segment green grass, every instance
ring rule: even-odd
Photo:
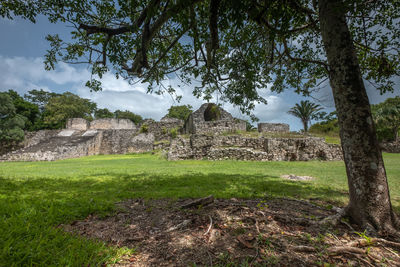
[[[0,266],[38,265],[43,266],[96,266],[103,262],[111,262],[127,251],[125,248],[116,248],[97,241],[90,241],[78,236],[66,233],[56,227],[61,224],[84,218],[91,214],[107,215],[115,210],[115,202],[128,198],[174,198],[199,197],[211,194],[219,198],[251,198],[268,196],[273,197],[281,196],[306,199],[315,198],[343,205],[347,202],[347,183],[343,162],[251,162],[229,161],[187,161],[169,162],[160,158],[156,155],[140,154],[138,155],[113,155],[97,156],[52,162],[16,162],[0,163]],[[384,154],[393,204],[396,210],[400,210],[400,154]],[[283,180],[279,177],[283,174],[309,175],[317,178],[310,182],[295,182]]]
[[[340,138],[338,134],[334,133],[318,133],[312,132],[311,135],[313,136],[325,138],[325,140],[327,143],[336,144],[340,144]]]

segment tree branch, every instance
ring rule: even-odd
[[[131,31],[131,28],[127,26],[122,27],[118,28],[109,28],[105,27],[93,26],[83,24],[79,24],[79,29],[83,29],[86,31],[87,35],[90,35],[96,33],[102,33],[106,34],[110,36],[122,34]]]
[[[165,11],[160,16],[152,25],[153,26],[148,25],[148,30],[145,25],[144,33],[146,34],[142,34],[142,45],[141,49],[137,49],[138,53],[131,67],[123,66],[123,68],[131,74],[141,74],[141,70],[143,67],[148,68],[149,66],[145,64],[146,54],[147,49],[155,35],[166,22],[174,15],[178,13],[188,7],[192,6],[197,2],[202,0],[197,0],[183,1],[183,0],[178,3]]]
[[[328,64],[322,61],[310,59],[300,58],[296,58],[291,55],[287,45],[286,40],[283,41],[284,49],[284,53],[288,58],[289,59],[293,61],[298,61],[310,63],[321,65],[325,68],[327,72],[329,71],[329,67]]]
[[[170,50],[188,30],[189,29],[185,29],[174,39],[163,53],[153,65],[149,71],[149,73],[153,71],[157,66],[161,60],[165,57]]]

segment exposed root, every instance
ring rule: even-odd
[[[400,249],[400,243],[394,242],[379,238],[373,238],[369,239],[361,239],[353,241],[348,243],[344,246],[337,246],[331,247],[326,249],[326,253],[331,256],[340,255],[344,254],[355,257],[366,265],[371,266],[375,266],[363,258],[363,257],[367,256],[371,261],[377,264],[381,262],[382,258],[367,249],[363,249],[366,247],[380,246],[392,253],[398,262],[400,258],[398,254],[394,251],[387,248],[387,247],[391,247],[396,249]],[[318,251],[315,247],[307,246],[292,246],[291,249],[296,252],[313,253],[317,253]],[[393,261],[394,260],[386,259],[392,266],[400,266],[400,264]]]
[[[207,231],[202,235],[207,235],[208,234],[212,227],[213,221],[212,222],[212,218],[209,214],[210,224]]]
[[[320,225],[330,225],[334,226],[338,225],[341,221],[342,218],[348,215],[348,212],[349,208],[347,207],[344,208],[339,210],[338,213],[328,217],[319,222]]]
[[[186,209],[186,208],[190,208],[200,206],[204,206],[210,204],[214,202],[214,197],[212,195],[202,198],[196,199],[186,204],[181,205],[181,208]]]

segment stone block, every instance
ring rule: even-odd
[[[82,118],[70,118],[72,119],[68,119],[66,127],[67,129],[74,130],[86,131],[87,130],[89,125],[88,121]]]
[[[106,119],[99,119],[95,120],[90,123],[90,129],[93,130],[108,130],[127,129],[136,129],[135,125],[131,120],[127,119],[122,119],[108,118]]]
[[[289,132],[290,130],[289,126],[288,124],[280,123],[259,123],[258,126],[258,131],[261,132]]]

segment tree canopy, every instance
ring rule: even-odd
[[[37,105],[28,101],[27,101],[22,97],[15,91],[13,90],[9,90],[8,93],[12,99],[14,107],[15,107],[16,111],[15,110],[16,113],[24,118],[25,122],[24,130],[26,130],[31,131],[35,129],[35,124],[39,118],[40,114],[40,113],[39,109]]]
[[[168,112],[166,116],[170,118],[175,118],[180,119],[185,121],[193,111],[193,110],[191,105],[180,105],[176,106],[171,106],[168,110]]]
[[[0,152],[4,152],[2,150],[7,148],[24,139],[24,133],[23,129],[25,124],[25,118],[16,112],[16,107],[14,106],[12,97],[8,93],[0,92],[0,144],[2,148]]]
[[[254,101],[264,101],[257,90],[272,84],[271,90],[280,92],[286,88],[293,88],[297,92],[307,95],[328,77],[329,66],[324,51],[320,30],[317,2],[304,0],[268,1],[214,0],[210,1],[192,0],[161,1],[157,0],[135,1],[69,1],[49,0],[33,2],[34,1],[3,1],[0,10],[0,15],[12,18],[14,14],[33,20],[37,13],[47,15],[51,22],[67,22],[74,27],[71,41],[66,41],[56,34],[47,37],[52,47],[47,53],[45,62],[48,69],[54,68],[59,60],[72,63],[87,63],[92,67],[93,77],[100,76],[111,69],[116,75],[130,80],[138,78],[151,84],[149,91],[166,90],[172,92],[174,88],[165,88],[161,82],[174,72],[187,84],[194,78],[200,79],[203,83],[193,91],[195,95],[210,98],[213,93],[218,92],[222,98],[240,106],[246,111],[254,106]],[[399,7],[395,1],[356,1],[345,1],[343,5],[363,75],[367,79],[383,92],[393,90],[392,76],[399,74],[399,56],[400,46],[398,40],[400,34]],[[86,84],[93,90],[101,89],[100,81],[93,79]]]
[[[43,114],[43,122],[46,128],[51,129],[58,129],[64,127],[68,118],[83,118],[89,120],[93,119],[93,114],[96,109],[96,104],[87,99],[81,98],[78,96],[69,92],[67,92],[60,95],[55,96],[49,99],[48,103],[46,104],[44,113]]]
[[[114,113],[107,109],[108,108],[104,108],[102,109],[97,109],[94,114],[95,119],[112,118],[114,118]]]
[[[61,94],[56,94],[58,93],[44,91],[43,89],[37,90],[38,89],[35,89],[31,90],[26,94],[24,96],[25,99],[30,102],[37,105],[39,108],[41,112],[43,112],[46,105],[52,97],[58,96]]]

